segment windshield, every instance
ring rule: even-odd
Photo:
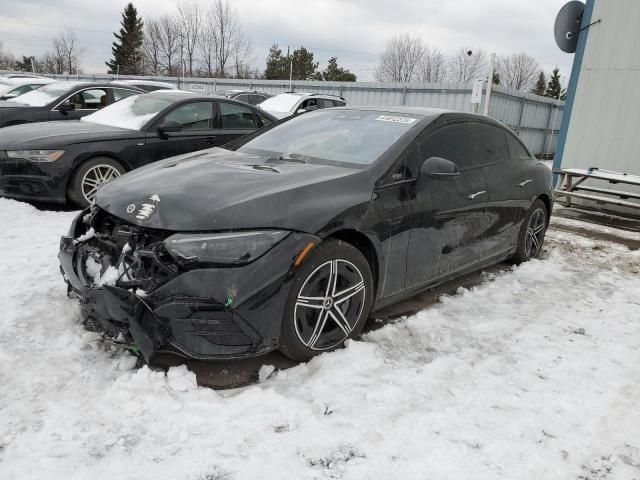
[[[123,128],[135,130],[139,130],[162,110],[169,105],[173,103],[176,99],[166,96],[160,96],[147,94],[130,96],[81,119],[82,121]]]
[[[282,113],[286,113],[290,111],[301,98],[299,95],[287,94],[282,94],[269,98],[260,104],[260,108],[264,109],[264,110]]]
[[[252,139],[238,149],[238,151],[256,155],[269,156],[292,161],[312,161],[316,159],[361,165],[371,164],[420,121],[421,116],[356,110],[321,110],[296,117]]]
[[[54,101],[66,93],[72,88],[81,83],[75,82],[54,82],[32,91],[26,93],[15,98],[14,101],[31,106],[44,106]]]

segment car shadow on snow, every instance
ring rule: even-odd
[[[229,361],[207,361],[187,360],[177,356],[165,354],[154,357],[154,368],[167,369],[173,366],[186,365],[188,369],[195,373],[199,385],[217,389],[235,388],[252,384],[258,381],[260,368],[265,365],[270,365],[279,370],[290,368],[298,364],[276,351],[259,357],[249,359]],[[368,320],[363,333],[373,331],[395,322],[407,316],[412,315],[438,302],[441,295],[455,295],[459,288],[469,288],[480,284],[491,275],[508,270],[510,265],[503,263],[461,277],[421,293],[401,302],[373,313]]]

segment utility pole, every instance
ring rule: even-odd
[[[36,73],[36,71],[34,62],[34,58],[32,55],[31,59],[31,63],[32,71],[34,73]]]
[[[288,45],[287,56],[287,57],[290,61],[290,73],[289,77],[290,83],[290,87],[289,91],[292,92],[292,69],[293,61],[291,56],[290,55],[290,48]]]
[[[483,111],[483,116],[488,116],[490,100],[493,81],[493,77],[496,54],[492,52],[490,58],[490,63],[488,77],[488,81],[486,90],[484,106]]]

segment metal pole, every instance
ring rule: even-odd
[[[484,107],[483,112],[483,116],[488,116],[491,93],[493,81],[493,76],[496,53],[491,53],[490,60],[489,72],[488,77],[488,82],[486,90]]]

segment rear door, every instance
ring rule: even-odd
[[[407,256],[406,288],[416,287],[472,266],[483,257],[483,242],[486,230],[487,186],[483,170],[486,161],[477,141],[477,134],[469,122],[448,123],[423,135],[419,140],[419,164],[431,157],[440,157],[455,163],[460,174],[451,180],[419,176],[415,183],[414,226],[411,231]]]
[[[517,205],[517,192],[514,183],[514,173],[510,158],[505,132],[502,128],[486,123],[474,122],[474,126],[481,151],[487,161],[483,169],[487,184],[487,221],[486,254],[490,256],[506,252],[512,248],[514,235],[517,235],[516,215]]]
[[[217,131],[214,127],[217,123],[217,112],[212,101],[195,101],[187,103],[182,103],[163,115],[155,124],[147,134],[146,149],[148,162],[152,162],[162,159],[208,148],[216,145],[217,137]],[[179,128],[179,130],[161,133],[156,128],[163,127]]]
[[[212,146],[220,146],[225,144],[249,133],[262,126],[260,121],[256,115],[250,107],[244,105],[222,101],[216,101],[219,113],[215,141]]]

